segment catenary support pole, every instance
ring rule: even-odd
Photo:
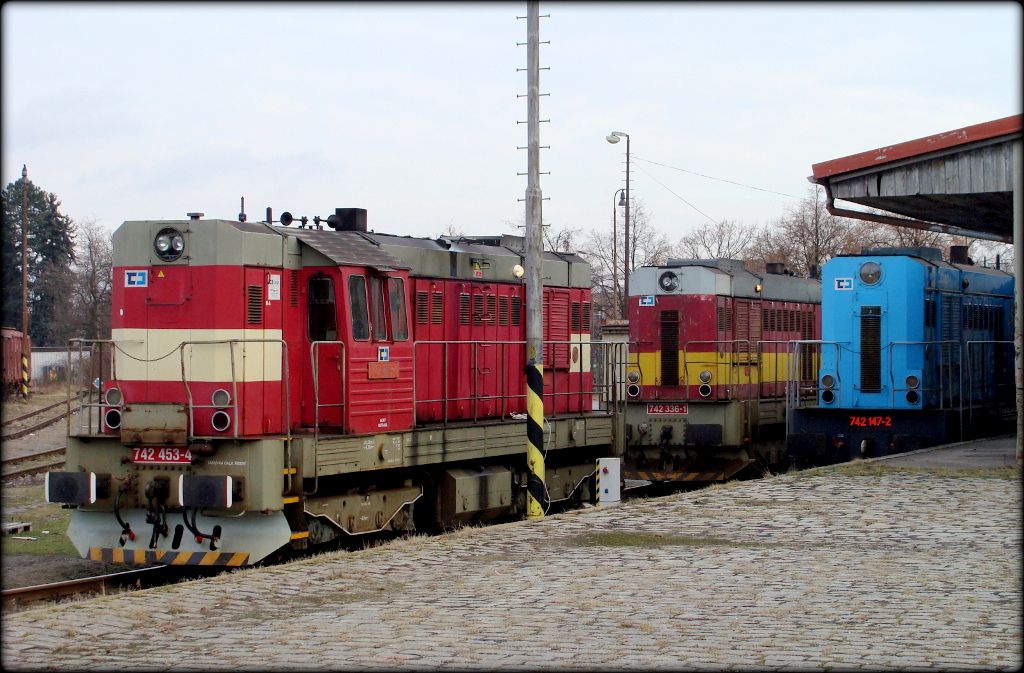
[[[542,253],[542,194],[539,183],[539,4],[534,1],[527,4],[528,140],[528,183],[525,198],[526,207],[525,220],[526,253],[525,266],[526,288],[526,338],[527,358],[526,369],[527,445],[526,449],[528,470],[527,493],[527,518],[543,518],[547,503],[543,446],[544,411],[543,406],[543,347],[542,300],[543,296],[541,275]]]
[[[28,288],[28,275],[27,271],[28,255],[28,192],[27,165],[23,165],[22,178],[22,218],[21,227],[22,241],[21,246],[22,308],[21,329],[22,333],[21,352],[21,373],[20,394],[23,399],[27,399],[29,395],[30,371],[29,365],[30,359]]]

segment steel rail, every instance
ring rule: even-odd
[[[168,565],[157,566],[104,575],[11,589],[3,589],[2,594],[3,606],[5,610],[47,600],[79,595],[97,593],[104,595],[111,589],[133,585],[137,588],[148,587],[166,579]]]
[[[67,447],[59,447],[59,448],[10,458],[2,460],[2,467],[7,468],[17,464],[32,460],[53,457],[59,455],[63,455]]]
[[[62,399],[59,401],[54,403],[26,413],[16,417],[5,420],[0,423],[0,427],[6,427],[12,424],[29,418],[62,405],[66,405],[66,399]]]
[[[0,440],[6,441],[20,438],[46,428],[58,422],[67,416],[68,412],[65,410],[55,417],[51,417],[41,422],[23,429],[10,433],[4,434],[0,436]],[[64,401],[59,404],[65,404]]]
[[[62,457],[62,459],[30,467],[3,473],[0,477],[5,481],[12,479],[24,477],[47,472],[51,470],[58,469],[65,465],[65,461]]]

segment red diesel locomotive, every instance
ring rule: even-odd
[[[629,317],[630,351],[626,374],[626,417],[624,477],[668,482],[725,480],[751,464],[778,465],[786,459],[783,444],[787,396],[814,386],[818,359],[816,351],[806,345],[799,352],[794,341],[820,339],[820,281],[792,276],[779,264],[769,264],[766,273],[753,273],[739,260],[713,260],[670,260],[663,266],[638,268],[630,277]]]
[[[525,293],[520,277],[524,241],[516,237],[423,239],[368,232],[364,209],[341,209],[312,228],[206,219],[125,222],[115,233],[111,341],[75,343],[112,363],[99,399],[88,399],[69,433],[66,470],[47,474],[47,499],[75,506],[68,535],[84,557],[111,561],[228,565],[252,564],[281,549],[301,549],[345,536],[490,519],[524,511],[526,486],[524,369]],[[546,499],[550,504],[589,496],[594,460],[610,452],[613,414],[597,409],[590,364],[590,267],[575,254],[546,252],[543,259],[545,326]]]

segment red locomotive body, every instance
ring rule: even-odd
[[[98,559],[225,564],[251,563],[284,546],[303,547],[343,536],[412,528],[414,521],[431,526],[517,514],[525,508],[525,292],[516,268],[522,261],[522,239],[515,237],[420,239],[366,231],[365,210],[337,209],[330,230],[217,220],[126,222],[115,234],[112,340],[91,346],[108,349],[114,367],[68,440],[67,471],[49,473],[47,491],[53,501],[78,505],[68,533],[83,555]],[[587,495],[594,459],[612,450],[612,413],[596,407],[590,371],[590,267],[574,254],[547,252],[543,261],[545,328],[544,362],[548,503]],[[179,512],[185,520],[175,528],[165,518]],[[151,528],[148,544],[134,533]]]
[[[787,394],[814,382],[818,355],[809,345],[798,351],[793,341],[813,341],[820,338],[820,282],[791,276],[774,263],[766,273],[751,273],[740,260],[670,260],[665,266],[637,268],[631,275],[629,305],[630,362],[627,368],[627,410],[625,475],[657,481],[719,481],[754,463],[774,466],[786,459],[782,448]]]

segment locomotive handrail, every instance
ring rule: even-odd
[[[98,389],[92,384],[95,379],[91,375],[95,368],[94,357],[96,346],[100,346],[99,377],[102,381],[102,364],[103,344],[110,344],[110,381],[114,383],[115,387],[121,388],[117,383],[115,350],[118,350],[117,342],[111,339],[96,339],[72,338],[68,340],[67,367],[67,416],[66,425],[67,435],[71,436],[71,396],[72,349],[76,343],[78,348],[79,375],[84,377],[86,373],[81,366],[84,356],[84,345],[91,345],[89,358],[90,366],[88,382],[79,381],[81,388],[86,394],[79,397],[79,409],[88,409],[87,429],[92,433],[92,408],[100,409],[105,406],[122,409],[125,405],[124,390],[120,390],[122,397],[120,404],[116,405],[110,405],[104,404],[102,386]],[[102,425],[103,413],[97,413],[97,434],[102,433]],[[90,402],[94,390],[96,390],[97,399],[96,403]]]
[[[762,365],[765,344],[775,344],[775,359],[772,373],[773,377],[772,389],[777,391],[779,383],[779,353],[789,355],[783,373],[784,379],[783,396],[784,404],[788,409],[789,403],[790,387],[793,383],[798,403],[801,395],[801,390],[808,387],[800,385],[811,379],[803,379],[801,351],[798,342],[791,340],[757,340],[757,346],[759,369],[759,379],[757,387],[757,404],[759,410],[762,398],[761,394],[764,383],[764,373]],[[811,369],[815,370],[813,380],[817,381],[817,370],[812,363]],[[779,347],[784,345],[790,348],[785,351],[780,351]],[[818,365],[820,368],[820,351],[818,357]],[[809,357],[813,357],[814,353],[808,353]],[[772,398],[779,398],[777,393]]]
[[[229,407],[234,410],[232,438],[238,438],[238,427],[241,421],[238,411],[238,383],[236,375],[235,356],[235,344],[256,343],[276,343],[282,345],[282,380],[284,384],[284,392],[282,402],[284,409],[285,424],[284,433],[286,442],[291,440],[290,405],[290,387],[287,352],[287,344],[284,339],[228,339],[224,340],[208,340],[186,341],[180,342],[178,348],[183,382],[188,400],[189,431],[194,433],[194,408],[222,408],[215,404],[201,405],[194,404],[191,390],[188,384],[185,362],[185,346],[192,347],[198,345],[229,345],[232,385],[232,398]],[[188,435],[193,439],[215,439],[219,436],[210,436]]]
[[[312,447],[312,453],[314,472],[314,485],[312,491],[303,493],[307,497],[315,494],[319,487],[319,472],[318,453],[320,432],[319,427],[319,411],[321,407],[332,407],[337,406],[342,408],[341,422],[343,430],[345,422],[344,412],[347,402],[347,383],[346,376],[348,367],[347,354],[344,341],[338,340],[319,340],[311,342],[310,348],[312,377],[314,400],[314,433]],[[319,401],[319,367],[317,353],[320,345],[340,345],[339,360],[341,367],[340,385],[341,391],[341,402],[337,404],[327,404],[321,405]]]
[[[842,385],[840,361],[844,343],[849,345],[850,341],[826,340],[801,340],[792,340],[796,357],[791,360],[790,366],[795,367],[803,346],[819,346],[819,364],[818,371],[815,376],[814,394],[813,399],[817,402],[820,386],[820,369],[824,346],[833,346],[836,350],[836,366],[835,383],[831,390],[840,391],[836,401],[841,400]],[[786,397],[786,432],[787,436],[792,433],[793,414],[789,412],[801,407],[800,381],[795,379],[796,373],[791,371],[787,378]]]
[[[688,349],[691,344],[731,344],[735,347],[731,352],[724,353],[728,355],[737,355],[740,351],[735,349],[736,343],[746,343],[748,356],[750,343],[749,339],[737,339],[733,340],[697,340],[685,341],[683,345],[683,385],[685,389],[686,400],[690,401],[688,374]],[[739,385],[740,379],[738,373],[734,382],[732,371],[741,364],[734,359],[726,364],[730,365],[726,383],[726,386]],[[717,357],[723,351],[717,350],[708,352],[716,356],[714,362],[717,371],[719,363]],[[747,382],[748,387],[752,385],[752,377],[748,369]],[[751,363],[747,362],[746,367],[752,365],[760,369],[760,363]],[[701,364],[703,360],[697,360],[693,364]],[[748,402],[751,393],[748,389]],[[729,399],[733,399],[730,394]]]
[[[915,345],[919,346],[938,345],[956,345],[957,361],[957,380],[959,408],[962,428],[963,394],[962,388],[963,360],[963,346],[961,342],[956,340],[930,340],[928,341],[892,341],[886,344],[884,349],[892,351],[895,346],[910,346]],[[945,378],[942,367],[944,359],[944,349],[940,349],[939,374],[939,410],[946,409],[944,396]],[[897,388],[893,372],[893,356],[888,357],[888,371],[890,382],[890,406],[895,406],[895,391],[909,390],[907,388]],[[950,381],[949,396],[950,403],[949,408],[953,409],[952,381]],[[950,356],[947,364],[952,371],[952,354],[955,350],[951,348],[947,350]]]
[[[313,391],[314,397],[314,437],[319,438],[319,408],[324,407],[345,407],[347,402],[347,388],[345,384],[348,365],[347,354],[344,341],[336,340],[319,340],[311,342],[310,347]],[[340,345],[339,360],[341,367],[341,403],[319,404],[319,361],[316,354],[321,345]],[[341,421],[344,428],[344,415]]]
[[[965,344],[967,351],[967,378],[969,382],[968,391],[968,423],[972,428],[974,421],[973,417],[974,405],[973,401],[974,379],[972,371],[972,366],[971,347],[977,345],[983,345],[987,344],[1002,345],[1013,347],[1016,343],[1011,340],[967,340]],[[993,385],[993,392],[998,396],[998,389],[999,384],[996,381]],[[983,376],[982,381],[986,381]]]
[[[472,372],[480,373],[480,357],[479,348],[500,347],[498,362],[507,363],[509,347],[518,346],[525,348],[526,340],[491,340],[485,341],[463,340],[420,340],[413,343],[413,390],[418,390],[417,373],[421,347],[440,346],[441,350],[442,396],[438,398],[419,398],[414,395],[413,408],[414,423],[419,423],[418,407],[423,404],[440,403],[442,410],[442,422],[448,424],[449,402],[472,402],[472,420],[479,420],[479,402],[491,400],[500,400],[503,417],[509,400],[527,398],[525,394],[478,395],[478,375],[471,376],[470,390],[465,395],[449,396],[448,374],[449,346],[471,346],[470,359]],[[590,347],[593,351],[608,351],[622,342],[586,341],[575,341],[571,340],[544,340],[541,345],[553,346],[565,346],[570,354],[569,361],[564,367],[549,367],[550,371],[565,371],[569,377],[582,376],[587,373],[583,356],[584,347]],[[590,389],[559,391],[558,378],[552,376],[550,390],[544,392],[543,398],[554,400],[561,397],[577,397],[583,410],[586,398],[596,393],[593,382]],[[506,366],[500,368],[500,389],[507,389]],[[575,366],[571,359],[572,346],[580,347],[580,356]],[[616,390],[611,397],[612,405],[621,403]],[[557,416],[557,407],[553,407],[551,414]],[[556,352],[552,347],[552,359]],[[601,384],[603,388],[611,384]]]

